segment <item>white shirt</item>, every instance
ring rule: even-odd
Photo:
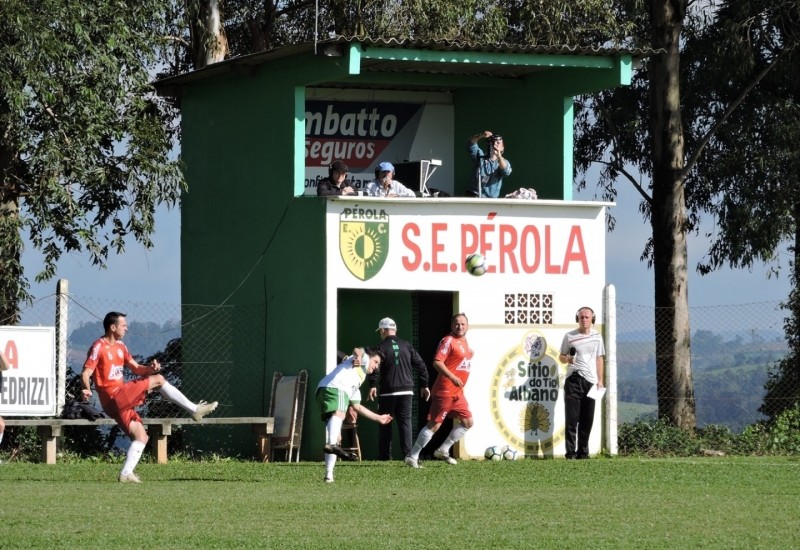
[[[386,197],[393,194],[399,197],[416,197],[415,193],[401,183],[393,179],[385,189],[379,180],[374,180],[367,184],[366,191],[367,196],[380,197]]]
[[[332,371],[323,378],[318,385],[317,389],[322,388],[334,388],[348,394],[350,401],[356,403],[361,402],[361,396],[360,387],[366,378],[365,366],[353,367],[354,356],[350,356],[345,359]]]
[[[568,356],[571,347],[576,347],[576,354],[573,363],[569,364],[567,372],[567,377],[576,372],[582,377],[593,384],[597,384],[597,357],[605,355],[604,343],[602,337],[598,331],[591,329],[589,334],[581,334],[578,328],[565,334],[561,346],[560,353]]]

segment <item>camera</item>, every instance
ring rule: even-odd
[[[503,140],[503,137],[501,135],[493,134],[487,138],[487,142],[491,145],[493,145],[497,142]]]

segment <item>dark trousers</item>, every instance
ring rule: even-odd
[[[566,378],[564,388],[566,431],[565,437],[566,449],[566,458],[589,458],[589,438],[592,428],[595,409],[595,400],[586,396],[593,384],[575,373]]]
[[[399,433],[400,445],[403,457],[409,456],[412,445],[412,425],[411,420],[413,395],[401,395],[379,396],[379,414],[389,414],[393,415],[393,421],[386,425],[379,425],[379,460],[390,460],[392,456],[391,448],[392,438],[392,425],[397,424]]]

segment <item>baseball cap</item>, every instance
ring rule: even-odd
[[[389,171],[394,172],[395,170],[394,166],[389,162],[382,162],[378,165],[377,170],[382,171]]]
[[[340,160],[337,160],[332,163],[330,167],[331,172],[332,171],[345,172],[349,172],[348,165],[347,167],[346,163]]]
[[[384,329],[391,329],[396,330],[397,328],[395,321],[392,319],[387,317],[382,319],[379,323],[377,331]]]

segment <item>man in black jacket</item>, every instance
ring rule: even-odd
[[[345,162],[338,160],[332,163],[329,167],[329,176],[319,181],[317,188],[317,196],[324,196],[356,195],[357,191],[353,188],[352,183],[348,183],[347,180],[349,169]]]
[[[391,414],[398,425],[401,449],[404,457],[409,454],[412,444],[412,402],[414,394],[414,381],[412,369],[417,371],[419,379],[420,397],[426,401],[431,397],[428,385],[428,368],[418,352],[407,342],[396,336],[397,328],[395,321],[388,317],[381,320],[378,327],[382,340],[379,349],[383,352],[385,360],[381,365],[380,374],[375,373],[369,377],[369,400],[374,400],[378,392],[378,380],[380,376],[380,386],[378,410],[380,414]],[[392,425],[379,425],[379,460],[391,460]]]

